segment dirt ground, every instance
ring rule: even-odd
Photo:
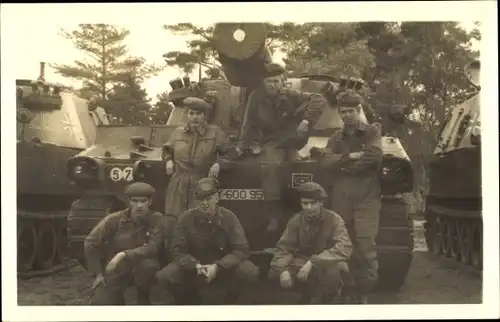
[[[436,259],[427,250],[423,236],[423,229],[421,221],[415,221],[415,247],[414,258],[404,286],[397,293],[375,293],[370,299],[371,304],[476,304],[482,302],[482,279],[480,274],[468,269],[464,270],[451,260]],[[86,305],[90,295],[90,286],[93,280],[80,266],[74,266],[68,270],[50,276],[18,281],[18,305]],[[250,304],[293,304],[296,300],[295,295],[285,294],[276,294],[277,290],[268,288],[264,291],[260,285],[251,291]],[[129,290],[127,298],[133,303],[134,297],[133,290]],[[206,302],[211,302],[212,296],[207,296],[211,298]]]

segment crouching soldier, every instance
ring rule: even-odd
[[[201,296],[199,292],[199,288],[213,282],[220,282],[226,287],[227,304],[235,303],[248,283],[256,281],[259,273],[258,268],[248,260],[249,252],[249,246],[243,229],[237,217],[228,209],[218,206],[219,199],[217,183],[213,178],[203,178],[197,182],[194,197],[199,201],[199,205],[184,212],[178,219],[172,240],[171,248],[173,261],[164,268],[157,274],[157,278],[164,291],[164,297],[174,297],[176,304],[192,305],[201,304]]]
[[[150,304],[150,291],[155,281],[155,274],[160,268],[157,259],[159,249],[163,239],[164,217],[159,212],[150,212],[151,199],[155,191],[153,187],[145,183],[137,182],[128,186],[125,191],[129,202],[129,208],[110,214],[98,223],[85,240],[84,244],[87,267],[90,272],[96,274],[96,279],[93,287],[94,291],[91,301],[92,305],[125,305],[124,293],[127,286],[133,286],[137,287],[138,304],[143,305]]]
[[[269,274],[271,280],[279,281],[282,288],[287,289],[294,288],[302,292],[301,303],[320,304],[333,304],[338,298],[341,287],[341,270],[347,271],[347,263],[352,251],[352,244],[342,218],[334,212],[323,207],[323,203],[327,196],[324,189],[317,183],[310,182],[301,184],[298,188],[301,198],[302,211],[292,217],[289,221],[286,228],[277,244],[277,249],[271,262],[271,268]]]

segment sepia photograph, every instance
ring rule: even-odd
[[[362,317],[391,319],[395,309],[406,317],[480,318],[479,312],[498,318],[498,193],[498,140],[498,114],[496,12],[492,1],[418,3],[422,8],[413,19],[406,8],[418,8],[416,2],[392,2],[403,14],[387,16],[392,3],[311,3],[308,14],[304,14],[305,3],[287,3],[282,16],[275,14],[279,3],[244,3],[149,4],[2,5],[2,87],[2,145],[2,293],[14,308],[7,321],[19,320],[18,314],[40,307],[44,314],[23,315],[23,321],[46,319],[85,321],[109,319],[182,320],[253,319],[293,318],[291,309],[301,313],[294,318],[349,319]],[[471,9],[449,17],[442,11],[464,8]],[[445,14],[443,19],[425,18],[428,11]],[[13,33],[8,40],[4,15]],[[269,7],[262,16],[254,6]],[[330,19],[321,5],[332,8]],[[380,8],[381,18],[368,8]],[[431,313],[422,308],[438,304]],[[16,154],[7,167],[3,160]]]

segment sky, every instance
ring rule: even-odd
[[[60,29],[71,30],[77,27],[77,23],[62,23],[55,19],[48,19],[40,24],[26,24],[16,31],[16,37],[29,41],[16,41],[16,57],[20,58],[16,63],[16,78],[37,78],[39,74],[39,65],[41,61],[47,62],[45,70],[46,80],[59,83],[78,86],[78,82],[63,77],[55,73],[48,63],[71,64],[75,60],[80,60],[86,57],[76,49],[71,42],[59,35]],[[140,21],[117,24],[117,27],[130,29],[130,34],[124,41],[132,55],[144,57],[148,63],[153,63],[164,66],[163,54],[169,51],[187,51],[186,41],[191,38],[188,36],[176,35],[162,28],[163,24],[157,21],[141,20]],[[157,95],[170,89],[169,81],[179,76],[183,76],[183,72],[179,69],[174,67],[168,67],[157,75],[145,80],[144,85],[149,96],[155,103]],[[473,22],[466,21],[461,23],[465,29],[473,28]],[[278,52],[274,57],[278,62],[284,56]],[[197,70],[191,74],[191,79],[197,79]],[[206,27],[211,23],[196,23]]]

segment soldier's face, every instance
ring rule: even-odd
[[[281,76],[273,76],[275,77],[271,77],[265,78],[263,83],[266,91],[268,95],[275,95],[280,92],[283,86],[283,80]]]
[[[344,107],[340,106],[339,108],[339,112],[344,124],[351,125],[356,124],[359,120],[360,114],[357,108],[355,107]]]
[[[148,212],[151,202],[150,198],[144,197],[131,197],[129,200],[131,213],[133,217],[140,217],[144,215]]]
[[[195,126],[195,127],[202,123],[204,120],[204,113],[200,111],[196,110],[188,109],[187,114],[187,120],[190,126]]]
[[[319,214],[323,202],[314,199],[306,198],[301,198],[301,205],[304,212],[309,215],[315,215]]]
[[[202,211],[208,213],[214,213],[219,201],[219,198],[218,193],[216,193],[209,196],[208,196],[199,200],[199,205]]]

